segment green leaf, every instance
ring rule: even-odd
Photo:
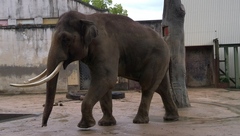
[[[128,16],[127,11],[128,10],[123,9],[122,5],[120,4],[115,4],[114,7],[110,7],[109,9],[110,13],[115,14]]]
[[[122,5],[120,4],[114,4],[114,6],[112,6],[112,0],[81,0],[84,2],[90,4],[95,7],[101,9],[108,9],[110,13],[115,14],[128,16],[127,10],[123,9]]]
[[[83,0],[81,1],[89,4],[90,2],[90,0]]]

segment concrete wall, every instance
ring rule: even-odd
[[[7,92],[16,92],[28,90],[32,90],[34,88],[22,88],[24,89],[10,87],[8,83],[18,83],[30,78],[34,76],[44,70],[46,66],[48,52],[50,45],[51,41],[51,37],[53,29],[51,28],[29,28],[31,29],[22,28],[18,29],[12,28],[8,29],[0,29],[0,50],[1,48],[0,55],[0,84],[1,82],[0,90]],[[43,86],[39,86],[34,89],[43,89]]]
[[[160,34],[161,34],[161,28],[162,30],[161,26],[162,20],[148,20],[144,21],[136,21],[143,25],[145,25],[151,28],[156,31]]]
[[[45,25],[41,24],[46,17],[46,19],[53,18],[57,18],[63,13],[70,10],[77,10],[83,13],[89,14],[97,12],[106,12],[104,11],[95,9],[92,7],[81,3],[76,0],[8,0],[1,0],[0,9],[0,21],[3,23],[0,23],[0,93],[9,93],[13,94],[24,93],[37,93],[45,91],[45,85],[41,85],[36,87],[26,88],[16,88],[8,86],[11,83],[21,83],[26,80],[31,78],[41,73],[46,67],[48,52],[50,47],[52,34],[54,30],[54,26],[50,25]],[[71,72],[74,67],[70,65],[66,71],[60,72],[60,78],[58,86],[58,91],[67,91],[67,79]],[[18,24],[19,21],[22,24]]]
[[[81,2],[78,2],[81,0],[1,0],[0,11],[0,19],[25,19],[41,17],[42,18],[56,18],[58,17],[65,12],[71,10],[76,10],[83,13],[90,14],[97,12],[103,12],[103,11],[95,9],[95,8],[91,6],[87,6]]]

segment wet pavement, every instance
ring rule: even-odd
[[[162,136],[240,136],[240,91],[229,91],[224,89],[206,88],[189,88],[188,91],[191,104],[191,107],[179,109],[180,120],[175,122],[163,122],[164,110],[163,105],[159,95],[155,94],[152,101],[150,109],[150,122],[147,124],[133,124],[132,121],[137,112],[137,110],[140,100],[141,93],[134,91],[129,91],[125,93],[125,99],[113,100],[113,113],[117,121],[117,126],[112,126],[104,127],[96,125],[94,127],[87,129],[81,129],[77,127],[77,125],[81,118],[81,101],[74,101],[66,99],[65,94],[56,94],[56,102],[58,102],[54,108],[48,122],[48,127],[41,127],[41,122],[44,100],[45,102],[45,94],[31,95],[0,96],[0,116],[4,114],[29,114],[33,115],[26,118],[19,118],[15,120],[0,122],[0,136],[63,136],[70,135],[68,136],[91,135],[91,136],[98,135],[102,135],[109,136],[113,135],[120,136],[137,136],[141,135]],[[94,118],[98,121],[102,115],[101,109],[99,103],[97,103],[94,108],[93,112]]]

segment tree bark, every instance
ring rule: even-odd
[[[181,0],[164,0],[164,9],[163,14],[162,29],[163,35],[165,40],[169,46],[171,51],[171,59],[169,71],[172,89],[172,92],[174,100],[176,104],[179,108],[188,107],[190,106],[188,95],[186,87],[186,74],[185,59],[185,55],[184,34],[184,23],[185,11],[184,7],[181,3]]]

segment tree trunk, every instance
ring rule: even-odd
[[[181,3],[181,0],[164,0],[164,9],[163,13],[162,30],[165,41],[166,41],[170,48],[171,52],[170,73],[169,71],[171,81],[172,91],[173,97],[176,104],[179,108],[188,107],[190,106],[188,95],[186,87],[186,74],[185,59],[185,55],[184,34],[184,23],[185,11],[184,7]]]

